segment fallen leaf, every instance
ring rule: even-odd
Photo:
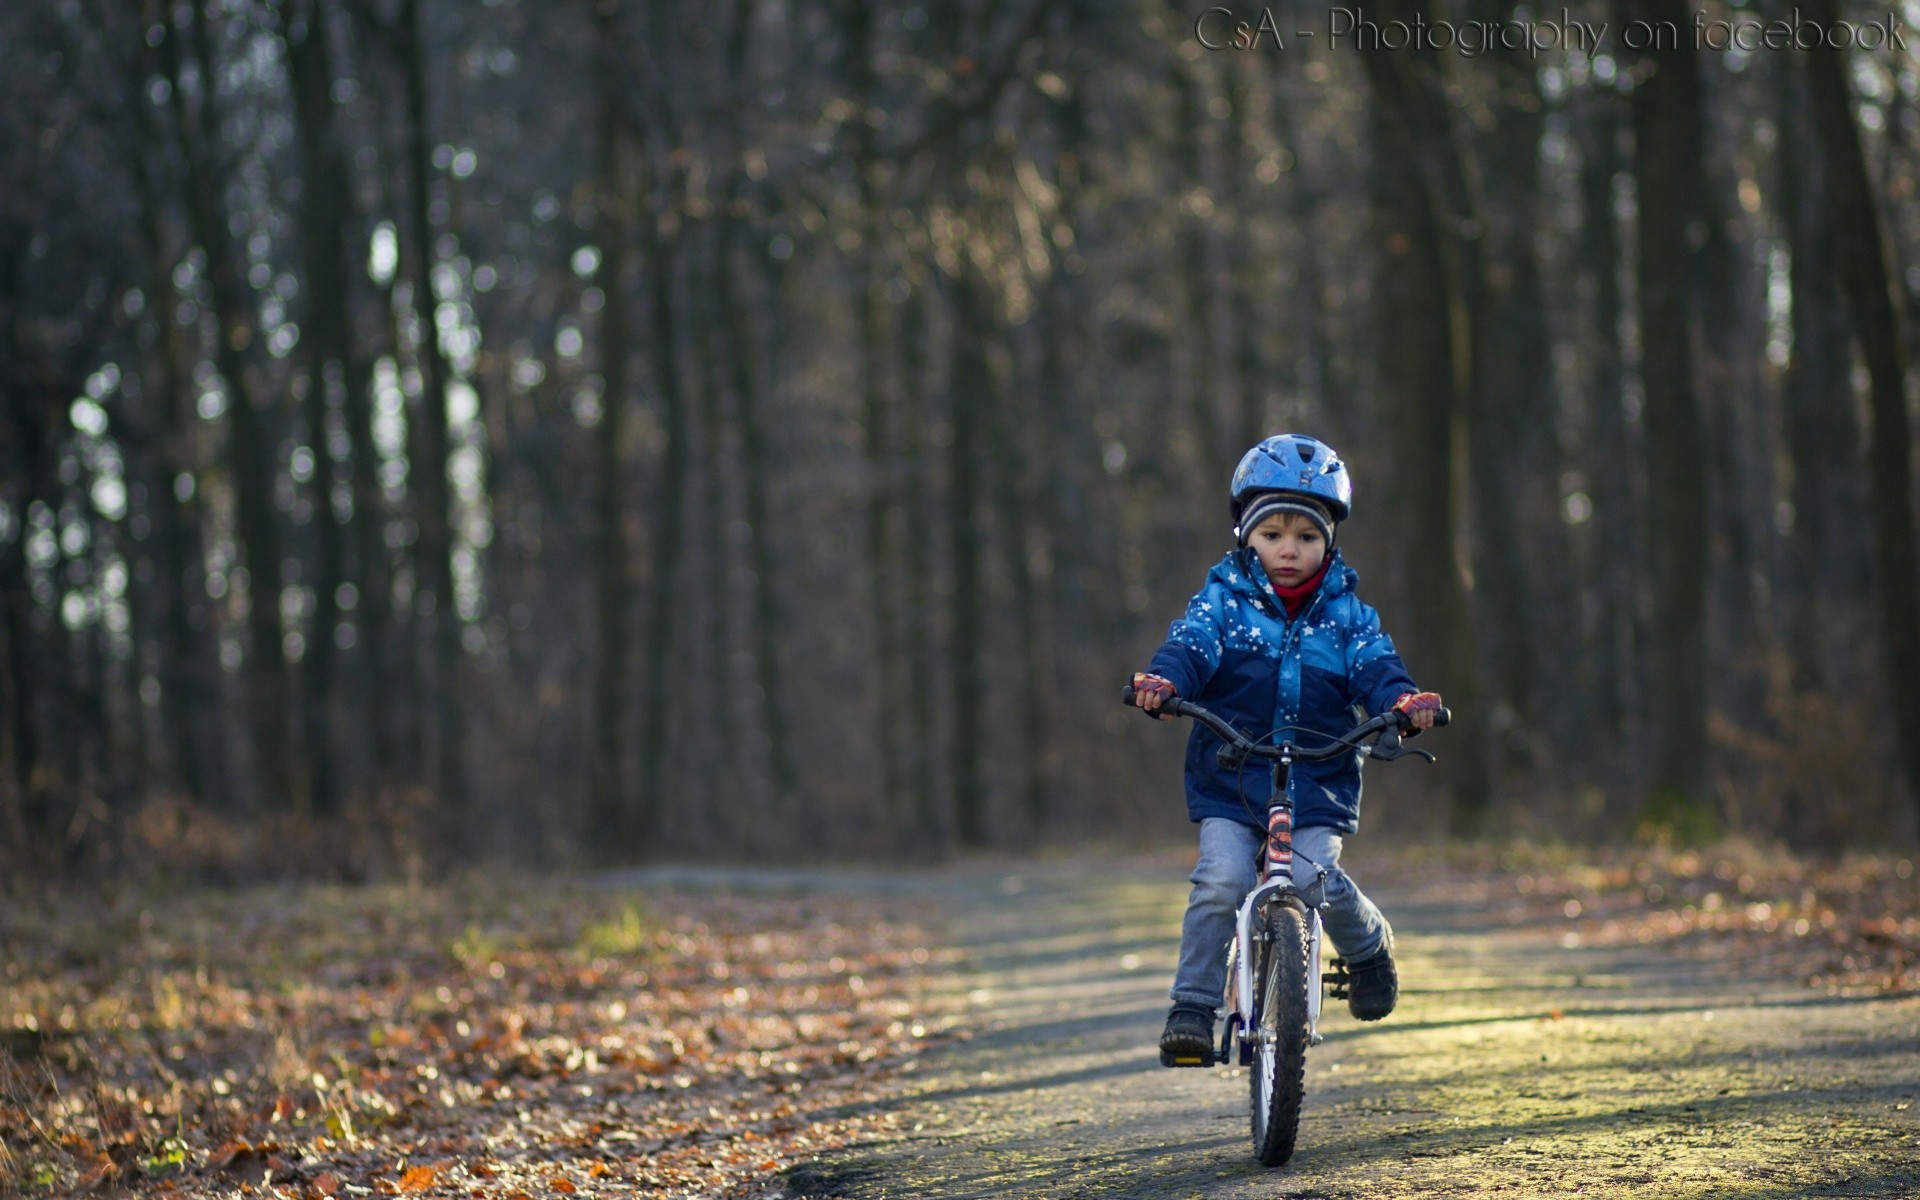
[[[556,1177],[551,1182],[552,1190],[565,1194],[574,1194],[578,1189],[572,1182],[564,1177]]]
[[[334,1195],[339,1189],[340,1181],[332,1172],[323,1171],[313,1179],[312,1184],[315,1191],[324,1196]]]
[[[414,1166],[403,1172],[397,1184],[397,1190],[403,1193],[425,1191],[436,1185],[440,1173],[430,1166]]]

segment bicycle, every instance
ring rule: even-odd
[[[1431,752],[1402,745],[1401,734],[1413,728],[1406,716],[1391,711],[1372,718],[1322,747],[1304,748],[1286,740],[1264,745],[1279,729],[1258,740],[1247,738],[1229,723],[1199,705],[1173,697],[1156,711],[1196,719],[1223,741],[1216,754],[1222,766],[1239,771],[1253,758],[1272,762],[1272,785],[1258,882],[1237,911],[1234,942],[1229,943],[1225,1011],[1229,1014],[1213,1061],[1178,1062],[1174,1065],[1207,1066],[1235,1060],[1249,1068],[1251,1121],[1255,1157],[1265,1166],[1283,1165],[1293,1154],[1304,1090],[1305,1052],[1323,1039],[1317,1028],[1323,994],[1344,1000],[1347,981],[1344,961],[1335,957],[1330,973],[1320,971],[1325,871],[1305,890],[1293,884],[1292,803],[1287,784],[1293,762],[1326,760],[1351,751],[1382,762],[1413,755],[1435,762]],[[1443,707],[1436,716],[1435,726],[1448,724],[1451,712]],[[1136,693],[1128,684],[1122,702],[1133,706]]]

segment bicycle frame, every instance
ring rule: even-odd
[[[1296,898],[1307,915],[1308,932],[1307,977],[1311,982],[1308,991],[1308,1045],[1318,1045],[1323,1039],[1316,1029],[1325,990],[1320,984],[1321,947],[1323,934],[1319,910],[1293,882],[1292,805],[1288,789],[1292,756],[1284,750],[1273,768],[1273,785],[1269,804],[1266,842],[1262,855],[1259,881],[1241,904],[1236,917],[1234,954],[1233,1001],[1227,1016],[1219,1061],[1229,1061],[1228,1047],[1238,1039],[1242,1061],[1250,1057],[1252,1045],[1248,1039],[1247,1016],[1241,1010],[1254,994],[1253,930],[1256,915],[1271,896]]]

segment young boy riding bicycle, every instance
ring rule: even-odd
[[[1355,595],[1357,577],[1333,547],[1339,525],[1351,514],[1351,482],[1345,466],[1331,448],[1311,437],[1282,433],[1249,449],[1233,474],[1230,499],[1238,546],[1217,563],[1148,666],[1133,678],[1136,704],[1150,712],[1174,696],[1201,704],[1242,728],[1293,729],[1330,740],[1346,732],[1355,709],[1403,712],[1416,730],[1432,727],[1443,700],[1415,685],[1373,610]],[[1216,760],[1219,738],[1198,724],[1188,742],[1185,773],[1189,816],[1201,829],[1167,1024],[1159,1042],[1163,1064],[1211,1058],[1214,1024],[1225,981],[1224,947],[1233,935],[1235,912],[1256,881],[1270,784],[1264,771],[1233,771]],[[1305,887],[1315,871],[1325,870],[1325,929],[1349,965],[1349,1011],[1360,1020],[1382,1020],[1398,999],[1391,930],[1379,910],[1338,866],[1343,838],[1357,831],[1361,784],[1358,754],[1296,765],[1290,773],[1295,883]]]

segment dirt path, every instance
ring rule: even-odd
[[[1184,890],[1178,866],[1106,877],[1067,868],[918,879],[916,889],[941,901],[964,966],[937,986],[971,1032],[913,1078],[897,1108],[899,1136],[789,1174],[797,1195],[852,1198],[1079,1197],[1401,1197],[1570,1194],[1688,1200],[1705,1197],[1920,1196],[1920,996],[1831,996],[1729,956],[1680,958],[1659,946],[1589,946],[1550,920],[1514,921],[1497,881],[1395,878],[1362,860],[1354,869],[1397,924],[1404,990],[1399,1011],[1382,1025],[1361,1026],[1330,1005],[1326,1042],[1310,1054],[1300,1149],[1289,1167],[1267,1172],[1249,1158],[1244,1071],[1160,1069],[1152,1047],[1164,1012]]]

